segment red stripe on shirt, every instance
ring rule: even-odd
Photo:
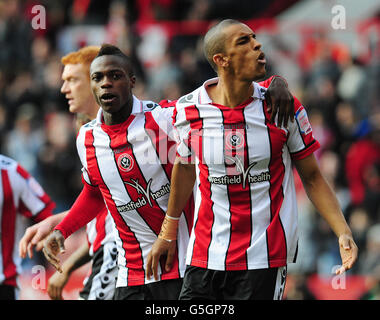
[[[189,121],[191,129],[189,140],[189,145],[199,158],[199,169],[200,173],[199,178],[200,183],[199,187],[202,197],[196,223],[194,227],[195,237],[196,237],[192,254],[191,265],[202,267],[207,267],[208,255],[208,249],[211,242],[212,234],[212,227],[214,219],[213,209],[213,202],[211,199],[211,185],[208,179],[208,167],[203,162],[202,137],[202,120],[200,117],[199,112],[195,105],[185,108],[186,119]]]
[[[16,170],[25,180],[29,179],[31,177],[29,173],[21,166],[18,163]]]
[[[226,270],[241,270],[242,264],[247,266],[246,252],[250,245],[251,239],[251,228],[252,224],[251,217],[251,200],[250,185],[248,181],[248,176],[243,186],[244,176],[241,171],[237,171],[237,164],[226,159],[230,165],[226,165],[226,172],[228,176],[241,176],[242,182],[238,184],[228,184],[227,187],[229,197],[230,209],[230,241],[225,262]],[[224,136],[224,141],[225,155],[240,159],[244,167],[245,172],[249,165],[249,158],[247,141],[245,133],[245,129],[244,108],[240,106],[234,109],[226,108],[220,108],[223,114]],[[235,136],[239,140],[232,140]],[[228,126],[229,124],[233,125],[230,129]],[[234,146],[233,141],[237,141]]]
[[[168,135],[161,129],[153,117],[151,112],[146,112],[145,115],[146,119],[145,124],[145,128],[147,133],[150,138],[155,149],[158,157],[169,180],[170,181],[172,169],[176,154],[175,150],[176,142],[169,139]]]
[[[154,137],[156,137],[155,144],[156,151],[159,150],[159,157],[162,164],[170,182],[172,170],[176,155],[176,141],[170,140],[168,136],[163,132],[154,119],[151,113],[145,113],[146,117],[146,122],[145,127],[151,129],[154,133]],[[187,223],[188,229],[189,235],[192,228],[194,212],[194,198],[192,193],[190,198],[183,210]],[[176,111],[176,101],[170,101],[164,100],[159,103],[161,107],[166,108],[173,107],[173,118]],[[168,149],[162,151],[162,144]],[[173,125],[172,123],[167,125]]]
[[[102,244],[102,242],[106,236],[105,223],[108,212],[108,211],[104,206],[104,208],[101,213],[97,215],[96,220],[95,226],[96,232],[96,236],[93,242],[93,251],[94,253],[99,249]]]
[[[146,202],[146,204],[139,208],[135,209],[150,228],[158,237],[165,213],[159,206],[149,192],[148,197],[144,194],[137,187],[141,187],[146,191],[149,181],[145,180],[143,173],[140,168],[133,151],[133,147],[127,140],[127,132],[124,134],[122,134],[123,138],[116,139],[116,136],[110,135],[110,146],[113,151],[115,162],[117,165],[120,177],[124,183],[127,192],[132,201],[137,202],[139,199]],[[128,154],[132,160],[131,170],[126,172],[120,168],[119,163],[120,158],[126,155]],[[124,152],[120,153],[114,152],[119,148],[124,148]],[[150,191],[156,191],[151,189],[150,189]]]
[[[33,216],[29,209],[25,204],[21,201],[19,205],[19,212],[29,218],[32,218],[34,222],[39,222],[52,215],[52,211],[55,207],[55,203],[54,203],[46,192],[44,192],[43,195],[38,197],[45,205],[45,206],[40,212]],[[28,171],[25,169],[19,164],[17,164],[16,170],[18,174],[20,174],[22,178],[28,181],[31,177],[32,178]]]
[[[5,277],[3,284],[9,285],[16,286],[16,277],[17,273],[15,264],[12,257],[13,253],[15,237],[16,209],[13,197],[13,193],[12,188],[10,184],[8,173],[6,170],[1,170],[1,174],[3,189],[3,194],[4,198],[3,203],[3,208],[1,228],[1,236],[3,264],[3,273]]]
[[[91,129],[85,133],[85,141],[87,164],[88,170],[95,181],[102,181],[103,183],[99,184],[102,194],[106,201],[110,212],[115,222],[116,228],[119,234],[125,254],[126,264],[126,268],[134,268],[140,271],[138,278],[143,280],[137,284],[144,284],[145,273],[143,270],[143,266],[142,251],[134,234],[130,229],[118,211],[116,206],[112,198],[111,194],[103,180],[97,162],[94,145],[93,147],[94,138]]]
[[[129,184],[125,184],[128,194],[133,201],[137,201],[139,199],[145,198],[148,203],[141,208],[135,209],[150,228],[158,237],[159,232],[160,232],[163,220],[164,220],[165,212],[153,198],[150,193],[147,199],[145,195],[142,197],[141,193],[134,187]],[[128,181],[129,183],[133,183],[131,179],[139,183],[141,187],[147,190],[148,183],[145,178],[136,158],[133,152],[133,145],[128,149],[135,163],[135,165],[132,172],[125,174],[119,170],[121,176],[125,175],[125,180],[123,177],[123,181]],[[155,137],[151,137],[152,141],[155,141],[154,147],[158,147],[158,143],[164,143],[163,140],[169,141],[167,136],[158,126],[149,111],[145,115],[145,128],[150,127],[150,129],[146,132],[151,131],[150,134],[154,133],[150,130],[155,130]],[[180,277],[179,272],[178,248],[176,248],[172,267],[169,272],[166,271],[162,260],[160,260],[162,273],[161,278],[162,280],[176,278]],[[161,163],[164,171],[169,170],[167,176],[171,176],[172,165],[166,167]],[[112,138],[111,141],[111,148],[118,147],[112,144]],[[115,154],[115,161],[117,162]],[[156,141],[160,139],[160,142]],[[157,190],[151,190],[152,192]],[[170,178],[168,178],[169,182]]]
[[[282,183],[284,179],[285,171],[285,167],[283,163],[282,154],[283,147],[286,142],[286,133],[274,124],[269,124],[270,114],[266,111],[267,107],[266,104],[263,100],[263,108],[265,115],[265,120],[268,130],[271,152],[271,158],[269,163],[270,183],[270,187],[269,192],[271,204],[270,203],[271,216],[270,223],[266,231],[267,239],[268,261],[269,267],[278,267],[286,264],[287,252],[286,239],[280,216],[280,211],[284,197]]]
[[[150,138],[155,148],[157,154],[160,160],[162,166],[170,182],[171,174],[176,154],[176,142],[170,139],[166,133],[162,130],[152,116],[151,112],[145,112],[146,119],[145,126],[146,131]],[[183,211],[184,212],[187,223],[189,234],[191,230],[193,221],[194,209],[194,199],[192,194],[188,202]],[[163,106],[164,107],[173,107],[173,101],[172,104]]]

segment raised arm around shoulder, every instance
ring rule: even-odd
[[[288,118],[293,122],[295,117],[294,108],[294,98],[292,94],[289,90],[288,85],[285,79],[279,76],[275,75],[264,81],[259,83],[262,86],[267,88],[265,98],[268,109],[271,114],[270,123],[274,123],[277,114],[278,125],[281,126],[288,127]]]

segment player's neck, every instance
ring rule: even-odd
[[[104,124],[109,125],[113,125],[120,124],[124,122],[128,119],[131,114],[132,110],[133,100],[129,101],[127,104],[122,107],[118,111],[114,112],[107,112],[107,111],[103,109],[103,114]]]
[[[207,88],[208,95],[214,103],[229,107],[233,109],[237,106],[243,103],[252,96],[253,92],[253,86],[252,82],[243,82],[234,80],[230,81],[226,78],[220,77],[218,82],[216,86],[212,86]]]
[[[87,115],[88,118],[92,120],[96,118],[99,108],[99,107],[96,103]]]

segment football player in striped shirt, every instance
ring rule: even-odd
[[[54,208],[55,204],[46,193],[37,181],[19,164],[14,160],[3,155],[0,155],[0,256],[0,300],[13,300],[17,299],[19,290],[17,278],[22,271],[21,264],[22,259],[17,254],[17,244],[21,237],[27,225],[24,217],[28,218],[35,222],[38,222],[51,216]]]
[[[163,108],[152,101],[141,101],[131,94],[135,79],[129,58],[115,47],[104,45],[92,63],[90,71],[91,85],[96,101],[101,107],[95,120],[81,127],[77,140],[78,151],[83,167],[83,190],[68,214],[47,240],[44,249],[48,259],[56,265],[60,262],[55,258],[65,238],[96,216],[95,208],[106,204],[116,224],[119,269],[114,299],[177,299],[182,283],[185,254],[193,217],[192,201],[183,211],[179,229],[179,238],[173,251],[173,265],[168,272],[163,265],[160,271],[160,281],[147,281],[145,273],[146,256],[158,234],[165,215],[170,188],[170,181],[172,162],[168,158],[168,148],[175,155],[175,141],[171,124],[173,107]]]
[[[167,265],[160,265],[157,279],[147,279],[145,269],[147,254],[158,235],[165,216],[170,188],[170,179],[176,144],[172,125],[173,105],[167,104],[165,108],[151,101],[141,101],[131,94],[135,80],[129,60],[120,50],[113,46],[105,45],[91,66],[91,81],[94,94],[101,108],[96,119],[81,128],[77,141],[78,150],[83,166],[84,190],[75,203],[70,213],[51,235],[45,245],[45,253],[49,261],[58,268],[60,263],[57,255],[63,247],[63,240],[84,224],[94,213],[91,209],[105,202],[115,221],[117,229],[118,259],[119,269],[115,299],[177,299],[182,283],[184,268],[185,253],[192,224],[193,211],[191,199],[178,220],[178,240],[168,256]]]
[[[331,227],[338,239],[342,262],[339,274],[351,268],[357,258],[357,248],[334,193],[322,175],[313,153],[319,146],[313,135],[306,111],[300,102],[294,97],[295,121],[289,124],[288,128],[271,122],[264,97],[265,89],[255,81],[265,76],[265,56],[254,32],[246,25],[236,20],[226,19],[207,31],[204,40],[205,55],[219,77],[205,82],[201,87],[179,99],[173,121],[179,135],[176,162],[173,168],[170,197],[165,222],[149,256],[147,270],[148,278],[156,274],[157,262],[164,253],[171,249],[176,238],[178,216],[192,191],[195,180],[197,188],[193,229],[190,237],[186,261],[187,266],[180,299],[281,299],[284,291],[287,264],[296,261],[298,248],[296,197],[291,165],[295,165],[308,195],[318,211]]]
[[[113,298],[116,283],[117,269],[116,259],[117,255],[116,245],[113,234],[113,221],[104,204],[96,211],[101,213],[86,225],[87,242],[83,243],[71,256],[67,258],[61,269],[52,275],[49,279],[47,291],[51,298],[57,300],[62,299],[62,292],[72,272],[88,262],[92,261],[90,273],[84,280],[84,286],[79,293],[79,299],[90,300],[109,300]],[[64,69],[62,75],[63,82],[61,90],[68,101],[70,113],[75,114],[77,128],[95,118],[99,108],[91,92],[89,74],[90,64],[99,52],[100,46],[86,46],[77,51],[69,53],[61,59]],[[20,242],[20,255],[25,257],[27,251],[32,255],[33,244],[47,236],[57,224],[61,221],[68,211],[55,215],[39,224],[29,227]]]

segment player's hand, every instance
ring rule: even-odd
[[[277,113],[278,117],[277,125],[287,128],[288,121],[289,117],[291,121],[294,122],[294,100],[293,96],[289,90],[286,81],[280,77],[274,77],[269,86],[266,92],[265,96],[265,100],[268,107],[268,110],[271,114],[270,123],[274,123]]]
[[[50,298],[54,300],[63,300],[62,293],[63,289],[67,282],[69,278],[69,274],[66,272],[58,273],[60,272],[56,272],[49,278],[47,291]]]
[[[160,238],[158,238],[153,245],[151,250],[148,255],[147,264],[146,271],[147,269],[147,278],[149,281],[153,274],[155,280],[158,280],[158,266],[161,256],[166,255],[165,267],[165,271],[169,271],[172,267],[174,259],[176,247],[176,241],[174,240],[170,242]]]
[[[43,246],[42,240],[46,238],[55,226],[50,217],[44,220],[27,228],[24,234],[19,243],[19,253],[20,257],[25,258],[27,253],[31,259],[33,256],[33,248],[35,247],[36,251],[40,251]]]
[[[59,230],[54,230],[47,238],[45,242],[44,248],[42,249],[46,259],[62,274],[62,270],[60,264],[60,258],[59,260],[58,255],[59,253],[63,253],[65,252],[64,243],[65,240],[63,236]]]
[[[352,235],[351,235],[344,234],[339,237],[339,245],[340,253],[342,261],[342,266],[336,270],[336,274],[342,274],[347,270],[351,269],[355,262],[356,262],[358,255],[358,248],[353,239]]]

